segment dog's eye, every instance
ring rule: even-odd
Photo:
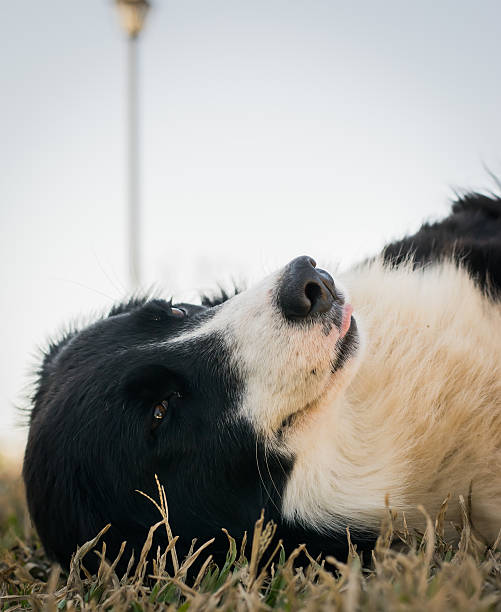
[[[162,420],[165,416],[167,412],[168,406],[168,402],[169,401],[165,400],[155,406],[153,414],[154,419],[158,421]]]
[[[167,396],[169,397],[154,405],[153,412],[153,417],[152,421],[151,426],[153,432],[167,416],[170,404],[176,398],[181,397],[179,393],[175,392]]]

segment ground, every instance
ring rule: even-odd
[[[191,556],[185,560],[176,560],[174,537],[168,550],[161,555],[149,577],[141,560],[137,569],[126,576],[117,576],[110,565],[103,561],[97,575],[85,575],[85,554],[95,554],[91,549],[101,550],[98,538],[80,549],[74,557],[69,575],[47,560],[27,515],[18,466],[0,460],[0,610],[7,611],[23,609],[46,610],[87,610],[104,609],[140,611],[157,610],[277,610],[410,611],[501,610],[501,554],[488,547],[477,538],[468,518],[468,500],[463,500],[463,526],[458,526],[459,542],[455,545],[446,545],[441,536],[446,517],[446,503],[438,517],[428,518],[426,533],[395,533],[390,509],[370,565],[364,567],[354,549],[344,564],[331,558],[310,559],[298,549],[287,559],[272,526],[259,519],[244,551],[238,550],[230,535],[227,562],[220,570],[211,563],[209,553],[202,543],[197,543]],[[197,557],[206,559],[197,577],[186,578],[187,570]],[[159,528],[168,528],[163,517],[162,488],[156,502],[159,509]],[[165,569],[167,554],[178,571],[169,574]],[[305,559],[298,568],[297,558]],[[399,544],[389,547],[391,539]],[[149,549],[146,541],[144,553]]]

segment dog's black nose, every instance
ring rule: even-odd
[[[326,312],[330,310],[336,297],[334,281],[328,272],[316,268],[316,262],[310,257],[302,256],[293,260],[287,265],[280,281],[278,292],[278,303],[285,317],[292,320],[304,319],[312,315]]]

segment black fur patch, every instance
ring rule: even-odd
[[[170,302],[135,300],[112,310],[108,317],[78,332],[51,349],[43,365],[34,404],[24,464],[24,475],[30,512],[48,555],[67,567],[75,548],[93,537],[109,522],[111,527],[104,537],[110,559],[115,557],[123,540],[129,543],[119,571],[124,570],[132,550],[137,560],[150,526],[159,520],[156,508],[136,490],[156,498],[155,473],[166,488],[171,526],[180,539],[178,549],[180,556],[186,553],[194,536],[201,541],[217,536],[210,552],[221,562],[227,551],[227,539],[220,529],[224,527],[238,538],[251,529],[263,508],[279,522],[280,496],[293,461],[267,451],[249,424],[235,415],[243,385],[231,365],[224,339],[218,333],[169,346],[168,340],[181,332],[192,330],[212,315],[212,310],[202,306],[182,305],[188,316],[181,318],[170,315]],[[167,409],[161,423],[154,422],[153,410],[163,400]],[[158,530],[154,547],[167,544],[164,530]],[[93,570],[98,558],[89,555],[85,564]]]
[[[459,198],[453,205],[449,216],[436,223],[425,223],[416,234],[390,244],[383,249],[384,260],[397,266],[410,259],[418,266],[450,259],[466,267],[481,289],[496,299],[500,299],[501,285],[501,197],[489,196],[476,193],[470,193]]]

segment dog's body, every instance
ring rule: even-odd
[[[354,308],[354,317],[345,291],[307,257],[300,257],[256,287],[225,300],[205,301],[203,306],[139,300],[118,306],[108,317],[52,346],[44,360],[36,393],[24,469],[30,511],[48,553],[66,565],[75,546],[91,538],[109,521],[108,552],[113,557],[123,539],[139,551],[149,528],[157,519],[154,507],[134,490],[154,494],[154,473],[165,484],[173,532],[181,536],[181,549],[186,551],[193,537],[207,539],[225,528],[238,537],[251,528],[262,507],[279,525],[279,532],[289,548],[304,541],[314,553],[346,554],[346,526],[361,549],[372,546],[388,500],[393,509],[405,511],[408,526],[421,526],[420,503],[433,515],[450,493],[450,519],[459,519],[458,495],[470,499],[474,527],[490,541],[501,527],[501,351],[501,267],[501,202],[493,197],[469,196],[456,204],[450,217],[435,226],[424,226],[417,235],[386,247],[381,258],[355,268],[342,279]],[[212,548],[216,555],[225,551],[224,536]]]

